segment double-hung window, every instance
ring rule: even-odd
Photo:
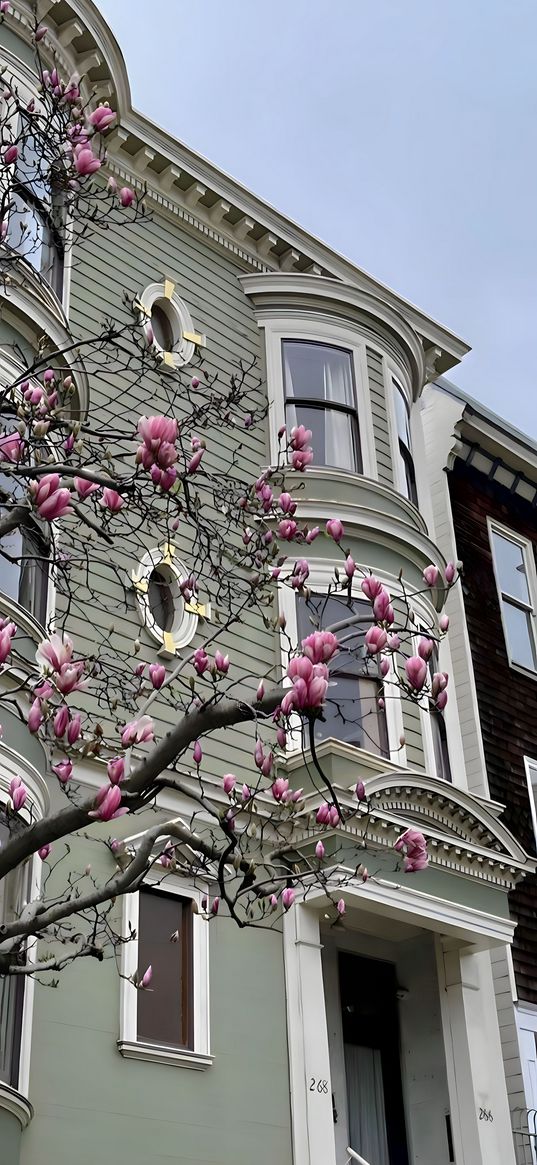
[[[282,343],[283,373],[286,408],[286,421],[289,430],[296,425],[303,425],[312,431],[311,446],[313,450],[315,465],[336,467],[351,472],[362,473],[362,462],[358,421],[353,355],[351,351],[322,343],[285,339]]]
[[[452,775],[445,718],[443,710],[437,708],[431,701],[429,707],[429,714],[435,767],[437,778],[452,782]],[[439,671],[438,649],[436,645],[429,661],[429,673],[431,682],[435,672]]]
[[[495,575],[505,637],[510,663],[533,672],[537,672],[537,651],[536,618],[537,588],[534,551],[531,543],[494,522],[489,522],[489,529]]]
[[[17,602],[43,626],[46,620],[48,594],[50,545],[44,533],[44,524],[40,524],[31,516],[27,524],[18,527],[3,536],[0,542],[0,592]],[[0,474],[0,517],[8,515],[12,505],[25,496],[25,490],[21,482],[8,474]],[[15,432],[17,417],[11,410],[0,408],[0,432]]]
[[[409,404],[401,384],[393,377],[393,391],[397,438],[396,455],[398,459],[397,485],[400,492],[416,505],[418,504],[415,470],[412,449]]]
[[[133,936],[122,947],[121,1014],[119,1049],[124,1057],[176,1064],[192,1068],[207,1068],[211,1062],[209,1052],[208,943],[211,924],[198,912],[202,893],[186,891],[180,879],[170,874],[141,889],[137,894],[126,895],[124,901],[124,934]],[[132,982],[140,982],[149,966],[153,969],[148,988],[135,987]]]
[[[18,1088],[22,1022],[25,988],[23,975],[5,976],[0,979],[0,1082],[7,1084],[14,1088]],[[4,923],[16,919],[20,912],[23,887],[23,872],[21,867],[7,875],[0,883],[0,921]],[[10,832],[5,818],[0,817],[0,842],[3,846],[10,839]]]
[[[14,171],[13,192],[9,214],[6,241],[11,248],[27,259],[31,265],[50,285],[61,300],[62,296],[64,260],[64,212],[63,199],[50,162],[40,154],[35,142],[22,122],[20,129],[19,157]]]
[[[329,664],[330,681],[322,719],[315,719],[314,737],[316,744],[327,738],[335,738],[382,756],[389,756],[387,725],[385,711],[377,705],[382,687],[377,662],[369,657],[364,647],[365,634],[371,622],[371,608],[369,602],[333,595],[312,595],[308,601],[298,598],[298,630],[300,641],[317,629],[331,629],[357,616],[362,620],[334,630],[341,647]]]

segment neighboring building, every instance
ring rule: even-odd
[[[368,782],[375,879],[350,883],[344,927],[327,925],[321,889],[287,913],[281,931],[237,930],[220,915],[209,927],[187,907],[200,891],[170,878],[168,896],[140,895],[117,907],[139,932],[140,961],[152,949],[155,923],[185,931],[166,998],[149,1010],[110,962],[70,968],[56,991],[28,983],[23,997],[6,986],[2,1009],[0,1140],[5,1165],[93,1165],[94,1159],[202,1165],[344,1165],[349,1144],[375,1165],[514,1165],[511,1060],[502,1058],[502,1020],[494,985],[514,936],[508,897],[520,917],[531,894],[534,841],[517,816],[501,817],[501,772],[489,783],[479,728],[473,667],[461,593],[451,596],[454,634],[441,642],[439,665],[455,677],[444,719],[395,697],[382,715],[367,674],[337,674],[343,698],[371,712],[368,733],[356,733],[329,716],[317,748],[344,805],[359,778]],[[298,420],[313,429],[317,463],[304,477],[298,516],[313,523],[340,516],[355,562],[376,572],[397,597],[400,570],[413,592],[417,620],[435,626],[435,596],[423,593],[422,570],[431,561],[442,565],[455,553],[446,476],[429,483],[425,453],[442,445],[442,467],[452,448],[453,419],[433,421],[433,388],[419,407],[426,384],[454,367],[469,349],[461,340],[322,244],[132,110],[124,64],[114,39],[91,0],[42,0],[40,8],[63,75],[78,69],[119,112],[121,123],[108,142],[110,171],[146,192],[152,221],[87,241],[72,264],[58,245],[20,262],[20,282],[1,295],[0,356],[8,378],[18,350],[31,353],[44,334],[61,350],[105,311],[124,319],[123,291],[142,297],[164,349],[186,367],[194,350],[185,333],[206,334],[206,368],[231,373],[238,359],[256,355],[267,371],[268,428],[244,436],[241,467],[252,476],[276,457],[279,425]],[[22,765],[36,814],[61,801],[39,746],[14,717],[3,718],[0,795]],[[159,607],[137,589],[127,612],[113,621],[126,644],[138,636],[148,659],[156,642],[173,656],[200,634],[176,593],[172,633],[159,622]],[[1,568],[0,613],[15,613],[30,656],[47,619],[45,583]],[[22,0],[0,28],[3,59],[29,91],[34,83],[29,28],[31,5]],[[281,647],[270,629],[252,617],[245,635],[229,634],[225,644],[239,668],[255,655],[259,675],[269,671]],[[425,829],[432,859],[428,871],[404,879],[394,865],[393,842],[410,823]],[[218,782],[225,765],[247,780],[252,752],[240,731],[207,742],[205,756]],[[69,623],[80,650],[90,650],[110,619],[81,592],[82,613]],[[326,593],[335,562],[332,542],[319,538],[310,559],[312,590]],[[149,377],[126,404],[133,414],[167,407],[158,379]],[[306,789],[308,813],[320,803],[298,745],[287,757],[287,773]],[[357,834],[343,827],[337,831],[338,865],[356,869]],[[287,591],[281,598],[291,639],[300,635],[302,612]],[[126,543],[120,564],[137,582],[151,581],[148,561],[133,563]],[[80,409],[100,407],[99,386],[79,376]],[[529,934],[514,950],[530,1003],[531,971],[522,954]],[[508,755],[520,775],[522,755],[536,759],[529,737]],[[494,517],[526,541],[531,528],[494,512]],[[100,784],[99,766],[88,761],[82,775],[89,787]],[[112,608],[117,601],[113,570],[102,584]],[[138,963],[137,943],[125,946],[125,972]],[[170,792],[165,808],[181,813],[181,799]],[[162,701],[157,715],[162,728],[170,715]],[[117,827],[127,836],[133,822],[124,817]],[[116,373],[118,402],[126,382]],[[189,553],[178,535],[177,552]]]
[[[501,807],[501,818],[529,853],[536,853],[537,823],[537,577],[535,554],[537,543],[537,445],[527,437],[442,378],[426,393],[424,413],[437,519],[442,548],[463,562],[462,591],[452,598],[454,624],[451,640],[460,718],[466,745],[467,769],[475,792],[481,791]],[[537,877],[533,871],[510,892],[510,910],[517,924],[512,947],[495,953],[494,968],[508,1086],[519,1161],[534,1161],[537,1148]],[[458,648],[453,639],[467,640]]]

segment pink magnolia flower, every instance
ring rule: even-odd
[[[329,519],[326,524],[326,534],[330,537],[338,544],[344,536],[344,527],[340,520],[335,518],[333,519]]]
[[[419,692],[423,687],[427,677],[428,669],[427,664],[424,659],[419,656],[414,656],[405,661],[405,670],[408,681],[412,689]]]
[[[440,579],[440,570],[434,565],[430,563],[423,572],[423,578],[425,582],[429,587],[433,587],[437,586]]]
[[[123,815],[128,812],[127,807],[121,807],[121,788],[117,785],[108,785],[101,788],[96,795],[94,803],[96,808],[90,812],[88,816],[96,818],[102,821],[108,821]]]
[[[445,613],[440,616],[439,621],[439,628],[442,633],[448,632],[449,624],[449,616]]]
[[[277,777],[273,783],[271,789],[273,798],[277,801],[281,801],[285,796],[289,789],[289,780],[282,777]]]
[[[447,704],[448,700],[448,692],[444,689],[437,695],[435,703],[436,707],[439,711],[443,711]]]
[[[116,513],[124,506],[124,498],[115,490],[109,487],[104,487],[102,497],[100,501],[101,506],[110,510],[111,512]]]
[[[256,693],[256,700],[259,701],[263,700],[265,693],[265,689],[264,682],[260,680]]]
[[[142,989],[147,989],[152,979],[152,968],[151,963],[147,968],[142,977],[138,986]]]
[[[218,896],[214,897],[211,907],[211,915],[216,916],[218,912],[220,900]]]
[[[36,698],[33,702],[30,709],[27,720],[28,728],[31,733],[36,733],[43,722],[44,717],[42,712],[40,699]]]
[[[436,700],[439,694],[445,690],[447,686],[449,678],[448,673],[442,673],[438,672],[433,675],[431,690],[432,698]]]
[[[16,432],[11,433],[0,436],[0,459],[9,461],[15,463],[19,461],[24,453],[25,443]]]
[[[321,840],[319,840],[316,845],[315,850],[315,854],[316,858],[320,861],[324,859],[325,855],[325,847]]]
[[[202,675],[207,669],[210,663],[209,657],[203,648],[199,646],[194,653],[193,658],[193,664],[198,675]]]
[[[109,780],[112,785],[119,785],[124,778],[124,772],[125,762],[123,757],[115,757],[117,758],[110,759],[107,764],[107,772]]]
[[[39,516],[51,522],[71,512],[71,495],[69,489],[60,486],[61,480],[59,474],[52,473],[43,476],[38,482],[34,481],[30,482],[28,489]]]
[[[198,767],[201,763],[203,758],[203,752],[201,744],[199,740],[194,742],[193,753],[193,758],[194,762]]]
[[[404,868],[405,872],[416,872],[427,868],[429,859],[428,857],[426,840],[422,832],[413,828],[409,828],[399,837],[394,846],[394,849],[399,852],[404,852]]]
[[[52,770],[57,776],[60,781],[63,785],[67,784],[71,777],[73,769],[73,763],[67,758],[52,766]]]
[[[75,488],[79,496],[84,499],[100,488],[97,484],[83,478],[75,476],[74,481]]]
[[[286,887],[282,893],[282,903],[286,911],[292,906],[295,900],[295,893],[294,889],[290,887]]]
[[[361,588],[363,592],[372,603],[383,590],[383,584],[373,575],[368,575],[361,581]]]
[[[278,525],[277,530],[278,537],[283,540],[290,541],[297,535],[298,527],[296,521],[291,518],[281,519]]]
[[[4,664],[6,661],[12,649],[12,640],[17,631],[16,625],[11,622],[7,622],[0,630],[0,664]]]
[[[13,809],[16,812],[23,808],[28,796],[28,792],[24,784],[22,782],[16,787],[15,787],[11,793],[11,798]]]
[[[217,670],[219,672],[222,674],[228,674],[230,664],[228,655],[223,655],[218,648],[215,653],[214,659],[214,663]]]
[[[292,427],[290,435],[290,445],[293,450],[303,450],[307,448],[312,436],[312,430],[306,429],[304,425],[300,425]]]
[[[401,645],[401,641],[400,637],[396,632],[388,637],[387,645],[390,651],[398,651]]]
[[[235,787],[236,783],[236,778],[233,774],[229,773],[223,776],[222,783],[224,791],[228,796],[232,793]]]
[[[386,657],[382,657],[379,662],[379,669],[382,677],[386,677],[390,670],[390,661]]]
[[[200,447],[194,454],[190,460],[187,465],[187,474],[194,474],[198,469],[201,463],[202,458],[206,449]]]
[[[429,661],[434,650],[434,641],[426,637],[421,637],[418,642],[417,652],[420,657],[427,662]]]
[[[9,794],[11,798],[15,790],[21,786],[23,782],[20,776],[16,775],[16,776],[12,778],[9,784]]]
[[[78,712],[71,720],[67,729],[67,739],[69,744],[72,745],[78,740],[81,734],[81,716]]]
[[[451,585],[455,577],[456,573],[456,568],[453,562],[448,562],[445,572],[445,579],[448,585]]]
[[[83,145],[81,149],[75,153],[74,164],[78,174],[82,176],[89,176],[98,171],[101,167],[101,163],[99,159],[95,157],[92,150],[89,145]]]
[[[51,851],[51,844],[45,844],[37,850],[39,858],[44,861],[49,855]]]
[[[319,806],[316,815],[316,823],[324,825],[329,824],[330,820],[330,811],[331,807],[328,803],[324,803]]]
[[[340,916],[344,916],[346,908],[345,902],[342,898],[338,900],[337,905],[337,911]]]
[[[59,739],[65,735],[69,722],[69,710],[66,704],[62,704],[55,715],[53,723],[53,728],[55,736]]]
[[[306,534],[305,540],[308,545],[312,543],[320,534],[320,527],[314,527],[309,530]]]
[[[131,188],[127,187],[122,187],[119,192],[119,199],[122,207],[127,208],[131,206],[134,202],[136,197],[135,192]]]
[[[166,678],[166,669],[164,665],[155,663],[149,666],[149,677],[154,688],[158,690],[163,686]]]
[[[281,492],[279,499],[279,505],[283,512],[288,515],[291,516],[296,512],[297,504],[288,492]]]
[[[279,747],[285,749],[287,740],[287,735],[284,728],[278,727],[276,736]]]
[[[337,638],[331,631],[315,631],[303,640],[301,644],[303,653],[313,664],[322,663],[327,663],[333,656],[339,647]]]
[[[345,573],[348,578],[352,579],[356,571],[356,565],[350,553],[345,560]]]
[[[99,106],[90,114],[89,119],[90,123],[96,131],[102,133],[112,125],[116,118],[116,113],[105,104]]]
[[[314,456],[312,449],[302,449],[300,450],[294,450],[291,455],[291,465],[294,470],[302,473],[313,460]]]
[[[10,0],[1,0],[0,5],[0,14],[5,14],[8,10],[9,12],[10,4]]]
[[[141,743],[154,740],[154,727],[152,719],[147,714],[142,716],[126,724],[121,735],[121,742],[124,748],[136,743]]]
[[[59,672],[56,673],[55,678],[56,687],[63,695],[67,695],[75,691],[82,691],[86,689],[89,680],[81,679],[84,673],[85,665],[84,660],[79,662],[63,665]]]
[[[191,379],[191,386],[193,389],[197,389],[200,385],[200,381],[198,377],[194,375]]]
[[[394,621],[395,616],[388,591],[382,588],[373,601],[373,613],[376,620],[391,625]]]
[[[355,794],[359,802],[366,801],[367,797],[365,786],[363,781],[359,780],[356,785]]]
[[[12,165],[17,159],[19,154],[18,145],[12,144],[5,150],[3,160],[6,166]]]
[[[365,636],[365,645],[369,654],[375,654],[383,650],[386,646],[388,638],[386,631],[382,628],[373,625],[367,632]]]

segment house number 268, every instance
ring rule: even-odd
[[[328,1081],[325,1079],[318,1079],[314,1077],[311,1077],[309,1088],[309,1092],[315,1092],[319,1093],[328,1094]]]

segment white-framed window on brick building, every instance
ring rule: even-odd
[[[536,847],[537,845],[537,759],[533,759],[528,757],[524,757],[524,762],[526,775],[528,786],[528,792]]]
[[[506,646],[510,664],[528,671],[537,672],[537,624],[536,619],[537,597],[537,576],[533,546],[531,542],[489,518],[488,524],[493,563]]]
[[[123,936],[134,936],[122,946],[119,1050],[124,1057],[174,1064],[195,1069],[206,1069],[213,1062],[209,1052],[209,922],[200,914],[202,891],[188,885],[173,873],[165,876],[157,868],[137,894],[126,894],[123,901]],[[148,966],[153,967],[149,990],[135,988],[132,978],[141,979]]]

